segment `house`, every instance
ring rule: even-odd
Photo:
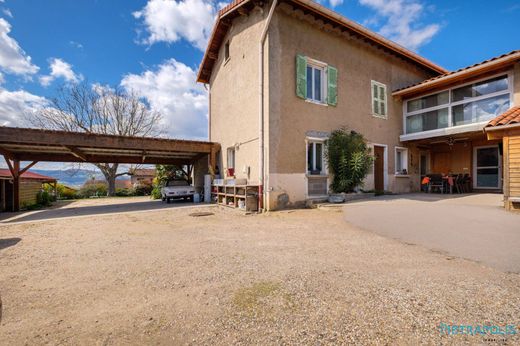
[[[42,188],[42,184],[47,183],[56,186],[57,180],[54,178],[29,171],[25,171],[20,178],[20,206],[27,206],[37,203],[36,197],[38,193]],[[13,190],[12,175],[10,169],[0,169],[0,211],[13,210]]]
[[[373,169],[365,180],[364,189],[405,193],[420,190],[420,175],[435,171],[474,174],[476,187],[486,189],[501,189],[500,183],[493,185],[492,167],[482,166],[476,158],[492,159],[499,141],[488,141],[483,129],[487,122],[513,105],[513,74],[518,73],[518,51],[459,71],[451,72],[310,0],[277,0],[266,3],[250,0],[236,0],[220,11],[198,73],[198,82],[209,85],[209,140],[221,143],[219,165],[226,176],[246,179],[263,187],[263,205],[267,210],[300,204],[309,199],[322,198],[327,195],[330,178],[324,157],[326,141],[332,130],[345,127],[360,133],[367,139],[375,157]],[[493,90],[478,96],[488,80]],[[482,114],[486,101],[495,102],[493,107]],[[467,107],[475,109],[475,115],[468,114]]]
[[[155,168],[151,168],[153,169],[133,169],[130,175],[131,179],[131,185],[134,186],[138,186],[147,185],[151,186],[153,183],[153,179],[155,178],[156,172]]]
[[[503,188],[504,167],[507,163],[503,154],[504,148],[501,137],[493,135],[495,129],[505,129],[513,126],[516,118],[512,118],[513,125],[506,121],[511,115],[509,110],[514,107],[520,105],[520,51],[514,51],[453,72],[447,73],[411,86],[392,92],[393,97],[401,99],[403,103],[403,128],[400,140],[406,148],[409,161],[409,172],[413,177],[414,185],[418,184],[420,176],[430,172],[463,174],[471,177],[473,190],[501,192]],[[482,130],[487,126],[487,134]]]
[[[485,129],[489,140],[502,139],[503,164],[502,166],[503,172],[503,180],[504,206],[506,210],[520,210],[520,106],[516,106],[489,122]]]

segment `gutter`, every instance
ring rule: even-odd
[[[263,29],[260,37],[259,46],[259,186],[259,210],[264,210],[264,198],[265,194],[264,189],[264,169],[265,171],[264,162],[264,45],[271,20],[276,6],[279,0],[273,0]]]
[[[497,126],[489,127],[484,128],[485,132],[495,131],[504,130],[508,130],[508,129],[520,127],[520,123],[513,123],[515,124],[501,125]]]

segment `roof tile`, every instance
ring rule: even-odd
[[[495,127],[509,125],[517,123],[520,123],[520,106],[517,106],[512,108],[491,120],[486,126],[487,127]]]

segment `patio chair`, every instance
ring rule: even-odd
[[[463,182],[464,179],[462,174],[458,174],[456,177],[455,184],[457,192],[460,194],[464,193],[464,189]]]
[[[464,174],[462,183],[463,189],[465,193],[470,193],[471,191],[471,178],[469,174],[467,173],[465,174]]]
[[[434,175],[430,175],[430,182],[428,188],[429,188],[428,192],[432,192],[435,188],[436,189],[441,193],[444,193],[444,182],[442,178],[442,175],[438,174],[432,174]]]

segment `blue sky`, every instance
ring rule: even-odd
[[[20,114],[42,107],[60,84],[86,80],[90,83],[117,85],[136,91],[154,108],[164,114],[164,125],[170,136],[186,138],[205,138],[207,131],[207,97],[204,87],[195,83],[195,77],[216,11],[224,2],[201,0],[73,0],[0,0],[0,69],[1,73],[0,98],[0,125],[23,126]],[[520,42],[514,26],[520,15],[520,4],[516,1],[503,0],[489,1],[369,0],[323,0],[322,4],[402,44],[450,70],[462,67],[520,48]]]

